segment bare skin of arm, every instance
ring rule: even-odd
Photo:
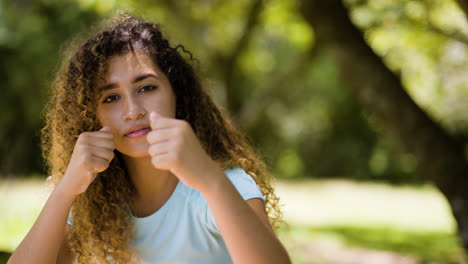
[[[63,192],[61,188],[56,188],[51,194],[34,225],[12,255],[7,264],[20,263],[56,263],[57,256],[60,248],[64,246],[60,246],[65,243],[66,233],[65,229],[68,215],[73,202],[74,198]],[[63,263],[71,263],[69,260]]]
[[[91,182],[97,177],[98,173],[104,171],[109,165],[114,156],[113,151],[115,148],[112,135],[109,128],[103,128],[99,131],[91,132],[85,132],[80,135],[75,146],[70,162],[62,179],[49,197],[39,216],[26,236],[9,259],[8,264],[25,263],[34,263],[43,264],[57,263],[57,258],[59,258],[61,263],[72,263],[74,259],[68,247],[67,242],[69,238],[70,230],[66,223],[71,208],[76,197],[81,193],[85,192]]]
[[[263,202],[259,199],[252,199],[245,202],[230,181],[226,176],[222,177],[213,175],[212,179],[218,179],[209,186],[203,189],[202,194],[205,198],[213,214],[218,227],[234,263],[253,263],[257,264],[266,263],[270,264],[277,263],[292,263],[285,249],[274,232],[268,220]],[[212,173],[219,174],[223,174],[223,171],[219,170]]]
[[[152,158],[151,162],[155,168],[169,170],[185,184],[199,191],[204,197],[211,211],[233,261],[238,264],[260,264],[291,263],[289,256],[268,222],[263,204],[258,204],[257,198],[249,202],[245,202],[222,169],[204,150],[190,125],[185,121],[164,117],[152,111],[150,117],[152,131],[148,133],[147,140],[150,145],[148,151]]]
[[[62,241],[58,254],[56,263],[65,264],[71,264],[75,262],[76,257],[70,249],[67,242],[70,238],[72,230],[72,227],[67,224],[66,226],[64,239]]]

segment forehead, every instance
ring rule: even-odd
[[[154,64],[152,60],[147,54],[140,52],[130,52],[125,54],[116,56],[110,57],[107,63],[106,71],[100,83],[110,83],[130,81],[135,76],[144,73],[154,73],[157,77],[159,72],[157,65]]]

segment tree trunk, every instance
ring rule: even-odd
[[[414,155],[418,163],[418,170],[425,178],[433,182],[447,198],[457,223],[460,237],[465,249],[468,249],[468,193],[465,189],[468,185],[468,178],[464,176],[468,171],[468,165],[465,158],[464,143],[457,141],[432,120],[428,116],[407,94],[398,77],[386,67],[381,58],[373,52],[364,39],[362,32],[351,22],[346,8],[341,0],[302,0],[301,12],[305,18],[314,28],[317,41],[322,47],[327,47],[336,59],[343,80],[351,86],[366,111],[376,118],[386,135],[408,152]]]
[[[461,9],[462,9],[465,14],[465,15],[468,20],[468,1],[466,0],[456,0],[456,1]]]

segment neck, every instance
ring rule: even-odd
[[[152,165],[150,156],[147,157],[135,158],[124,155],[122,155],[129,175],[132,182],[136,189],[135,200],[140,200],[153,201],[158,200],[167,195],[169,189],[171,192],[175,187],[179,179],[173,175],[170,171],[157,169]]]

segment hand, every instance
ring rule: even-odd
[[[110,127],[106,126],[95,132],[85,132],[80,134],[74,148],[70,162],[64,175],[59,184],[60,187],[65,189],[67,193],[71,194],[74,197],[86,191],[91,182],[96,178],[97,174],[107,169],[114,156],[115,145],[113,139]]]
[[[212,160],[202,147],[191,127],[186,121],[164,117],[154,112],[150,112],[150,119],[152,131],[147,134],[147,140],[150,145],[148,149],[153,166],[158,169],[171,171],[177,177],[188,186],[201,191],[205,184],[213,181],[208,176],[217,175],[210,172],[217,169],[218,165]]]

